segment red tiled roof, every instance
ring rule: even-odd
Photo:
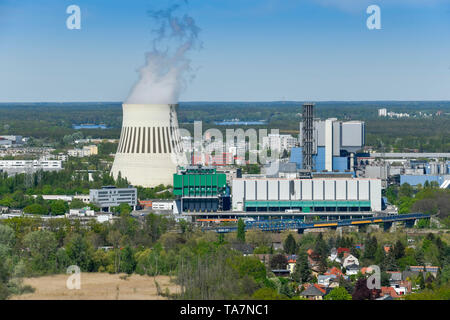
[[[362,268],[361,269],[361,273],[364,275],[366,272],[371,273],[373,272],[373,269],[369,267],[364,267]]]
[[[344,252],[343,257],[343,259],[347,258],[350,254],[349,252]]]
[[[345,248],[341,247],[337,249],[337,253],[340,254],[342,252],[350,252],[350,249],[349,248]]]
[[[405,287],[407,289],[407,293],[411,293],[412,289],[412,285],[410,281],[406,281],[406,280],[404,281],[400,281],[399,285]]]
[[[400,297],[396,292],[394,288],[390,287],[381,287],[381,294],[382,296],[386,295],[390,295],[391,297],[396,298]]]
[[[314,285],[317,289],[323,293],[326,293],[326,289],[322,286],[318,284],[314,284]]]
[[[332,268],[328,270],[328,271],[323,274],[325,275],[331,275],[342,276],[344,275],[340,269],[336,267],[332,267]]]

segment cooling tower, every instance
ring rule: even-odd
[[[172,185],[173,181],[173,173],[175,173],[177,165],[183,165],[182,154],[182,149],[178,127],[178,122],[176,112],[177,105],[171,104],[123,104],[123,119],[121,135],[111,172],[116,180],[120,171],[122,177],[127,179],[133,186],[154,187],[161,184],[168,185]]]

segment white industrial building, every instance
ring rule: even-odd
[[[232,207],[233,211],[283,211],[295,209],[304,212],[320,212],[374,211],[382,211],[381,192],[381,179],[375,179],[335,178],[301,179],[265,178],[237,178],[232,180]]]

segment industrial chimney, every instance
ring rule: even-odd
[[[122,177],[127,179],[133,186],[154,187],[161,184],[168,185],[172,184],[173,175],[176,171],[177,165],[184,165],[186,161],[183,158],[182,147],[179,134],[178,123],[176,112],[177,104],[123,104],[123,119],[121,135],[111,172],[116,180],[120,172]]]

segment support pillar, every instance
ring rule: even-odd
[[[367,231],[368,225],[364,224],[362,225],[358,225],[358,232],[359,232],[363,233]]]
[[[398,222],[392,222],[392,227],[390,228],[390,232],[392,233],[396,232]]]
[[[383,225],[384,231],[387,232],[391,229],[392,225],[392,222],[384,222]]]
[[[414,219],[410,220],[405,220],[405,227],[408,228],[413,228],[415,224],[416,220]]]

